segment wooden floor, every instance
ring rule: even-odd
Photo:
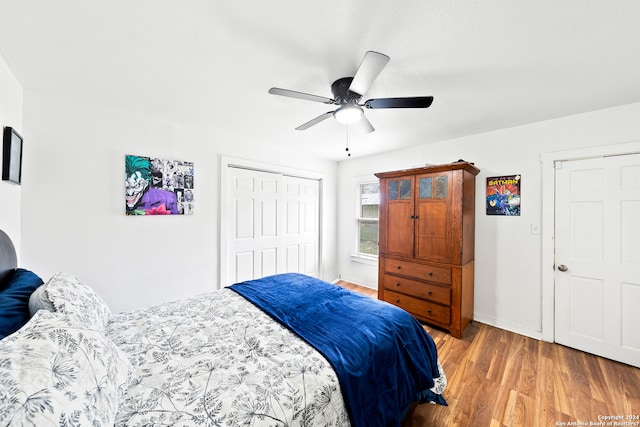
[[[640,426],[640,369],[555,344],[540,341],[473,321],[466,329],[462,339],[456,339],[443,331],[425,326],[435,341],[448,383],[443,395],[450,406],[418,405],[405,420],[402,427],[451,426],[531,426],[594,425],[603,420],[601,425]],[[377,291],[340,281],[339,285],[375,298]],[[600,418],[604,416],[621,416],[616,425]]]

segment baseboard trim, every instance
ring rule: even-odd
[[[491,316],[485,316],[478,313],[474,313],[474,321],[475,321],[489,325],[505,330],[535,339],[542,340],[542,332],[540,331],[532,330],[521,325],[509,322],[505,322],[499,319],[497,319]]]

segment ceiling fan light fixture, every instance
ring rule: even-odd
[[[351,105],[344,105],[336,110],[334,111],[333,115],[337,121],[343,124],[352,124],[356,122],[362,118],[364,114],[363,110],[360,106],[349,104]]]

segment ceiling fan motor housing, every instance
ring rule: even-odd
[[[343,77],[333,82],[331,86],[331,90],[334,98],[337,104],[354,104],[358,102],[363,95],[356,93],[349,90],[353,77]]]

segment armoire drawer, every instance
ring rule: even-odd
[[[397,274],[443,284],[450,285],[452,280],[452,272],[450,268],[444,267],[439,267],[406,261],[402,261],[388,258],[385,261],[384,268],[386,273]]]
[[[432,301],[440,304],[447,305],[451,305],[451,288],[447,286],[436,285],[427,283],[412,279],[405,278],[388,274],[385,274],[383,279],[385,290],[407,294],[415,297]]]
[[[450,321],[450,307],[444,306],[398,293],[389,291],[384,292],[384,300],[405,310],[417,317],[429,322],[429,320],[440,323],[444,325],[449,325]]]

